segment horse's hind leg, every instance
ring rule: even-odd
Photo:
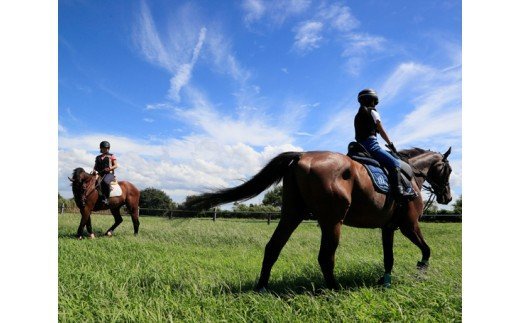
[[[110,236],[112,235],[114,230],[123,222],[123,219],[120,213],[120,209],[118,208],[110,209],[115,221],[115,223],[107,230],[108,231],[104,234]]]
[[[127,205],[127,209],[131,217],[133,223],[134,231],[134,235],[138,235],[140,222],[139,219],[139,208],[136,206],[130,206],[128,203]]]
[[[417,263],[417,267],[420,269],[425,269],[428,265],[428,261],[430,257],[430,247],[426,243],[422,235],[421,231],[417,222],[409,225],[404,225],[400,227],[400,230],[403,234],[405,236],[417,246],[419,247],[422,253],[422,260]]]
[[[282,206],[281,219],[270,240],[266,245],[264,255],[260,277],[255,290],[262,291],[267,287],[272,267],[278,258],[281,251],[294,231],[303,220],[303,202],[299,194],[292,174],[289,174],[284,177],[283,183]]]
[[[256,291],[261,291],[267,287],[272,267],[278,258],[281,251],[291,235],[304,218],[300,217],[284,217],[282,214],[282,217],[270,240],[265,247],[264,257],[260,277],[256,287]]]
[[[342,223],[340,222],[332,225],[328,224],[320,223],[322,233],[320,249],[318,259],[327,287],[333,289],[339,289],[339,286],[334,276],[333,272],[335,264],[335,253],[339,243],[341,228]]]

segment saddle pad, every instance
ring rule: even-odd
[[[116,183],[118,182],[112,182],[111,185],[110,197],[118,197],[122,195],[122,190],[119,184]]]
[[[373,165],[364,164],[365,168],[366,168],[368,173],[371,178],[375,188],[377,192],[383,193],[385,194],[389,192],[390,187],[388,182],[388,178],[387,176],[381,168],[373,166]]]

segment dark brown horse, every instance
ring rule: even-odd
[[[443,154],[416,148],[399,152],[402,158],[408,161],[414,171],[415,177],[412,182],[413,187],[420,195],[410,202],[396,203],[392,197],[376,191],[364,166],[345,155],[331,152],[285,152],[272,159],[261,171],[248,181],[236,187],[203,194],[186,202],[188,207],[206,209],[217,205],[254,197],[273,184],[283,179],[282,208],[281,220],[266,247],[260,276],[256,289],[262,292],[267,286],[271,269],[290,236],[308,213],[312,213],[317,219],[322,232],[320,249],[318,259],[327,287],[335,289],[339,287],[333,273],[336,249],[339,242],[342,224],[362,228],[381,228],[384,254],[384,265],[385,273],[378,283],[389,286],[393,264],[393,243],[394,231],[398,228],[411,241],[421,249],[423,259],[416,265],[420,268],[427,268],[430,255],[430,249],[422,236],[418,221],[423,212],[423,202],[420,192],[424,181],[428,181],[433,189],[438,203],[447,204],[452,200],[449,184],[451,169],[447,158],[452,148]]]
[[[126,181],[117,181],[122,191],[121,196],[115,197],[110,197],[108,206],[102,203],[96,188],[96,175],[85,172],[83,168],[76,168],[73,172],[71,181],[75,201],[81,213],[81,219],[76,236],[81,240],[83,233],[83,229],[86,225],[89,237],[93,238],[94,234],[92,230],[91,219],[91,215],[92,211],[96,211],[109,209],[114,217],[115,223],[107,231],[105,235],[111,236],[118,225],[124,221],[120,213],[120,208],[125,204],[128,211],[131,216],[134,228],[134,234],[137,235],[139,228],[139,215],[138,208],[140,195],[140,191],[131,183]]]

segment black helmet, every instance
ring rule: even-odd
[[[375,99],[375,105],[379,104],[378,103],[378,97],[376,92],[372,89],[365,89],[358,93],[358,102],[362,104],[366,103],[368,101],[366,100]]]
[[[100,148],[110,148],[110,143],[107,141],[102,141],[100,144]]]

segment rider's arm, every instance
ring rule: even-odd
[[[374,109],[375,110],[371,110],[371,115],[376,125],[376,129],[377,131],[386,142],[389,145],[391,145],[391,142],[382,124],[381,118],[378,112]]]
[[[116,161],[115,156],[112,160],[112,166],[110,168],[111,171],[116,169],[118,167],[117,160]]]
[[[379,119],[376,123],[376,128],[378,132],[388,145],[391,145],[391,141],[388,136],[383,126],[381,121]]]

